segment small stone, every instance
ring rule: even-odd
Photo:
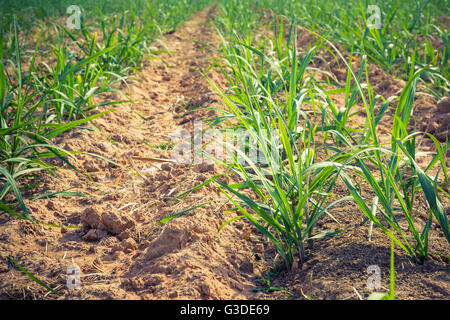
[[[90,229],[83,237],[84,240],[87,241],[97,241],[101,239],[107,235],[106,231],[99,229]]]
[[[169,164],[165,163],[161,165],[161,170],[168,171],[170,171],[171,168]]]
[[[438,111],[442,113],[450,113],[450,98],[444,98],[444,99],[438,102],[437,107]]]
[[[100,225],[101,221],[101,215],[96,208],[92,207],[87,207],[83,212],[81,216],[81,224],[85,226],[88,226],[92,228],[96,228]]]
[[[253,273],[254,267],[252,262],[247,260],[240,265],[239,269],[245,272],[249,273]]]
[[[210,296],[211,294],[211,289],[209,285],[205,283],[204,283],[200,285],[200,292],[206,296]]]
[[[125,230],[119,234],[118,237],[120,240],[124,240],[130,238],[131,236],[131,232],[129,230]]]
[[[57,207],[56,207],[54,202],[53,201],[49,201],[46,206],[48,210],[52,211],[56,211],[57,209]]]
[[[84,240],[87,241],[98,241],[99,239],[96,231],[98,231],[95,229],[90,229],[83,237]]]
[[[130,238],[123,240],[120,245],[122,249],[125,253],[128,253],[137,249],[137,245],[134,239]]]
[[[60,231],[62,235],[63,234],[64,234],[68,232],[68,229],[66,227],[62,226]]]

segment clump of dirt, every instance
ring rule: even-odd
[[[82,226],[81,233],[86,233],[82,236],[85,241],[96,241],[101,239],[108,234],[118,235],[120,238],[124,238],[127,233],[127,230],[135,225],[135,221],[127,213],[118,213],[113,211],[109,211],[102,214],[94,207],[88,207],[83,212],[81,216],[81,222]]]

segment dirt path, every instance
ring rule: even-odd
[[[33,283],[18,270],[10,267],[6,264],[8,254],[38,277],[65,294],[62,298],[163,299],[175,298],[196,299],[247,298],[253,296],[249,289],[254,287],[253,281],[261,272],[250,253],[258,251],[254,244],[241,235],[246,231],[242,222],[224,230],[218,239],[217,228],[232,216],[224,216],[219,204],[214,202],[162,226],[154,223],[171,214],[223,196],[216,187],[209,186],[178,202],[166,200],[204,181],[216,172],[213,165],[202,164],[192,166],[169,163],[153,163],[129,159],[133,157],[170,158],[170,135],[182,129],[192,132],[194,120],[215,115],[213,111],[201,111],[183,115],[194,107],[220,107],[206,82],[197,70],[204,70],[209,66],[214,47],[219,43],[207,22],[214,10],[210,8],[199,13],[175,32],[165,37],[163,41],[172,54],[164,54],[165,64],[158,60],[147,65],[125,91],[136,103],[117,106],[117,110],[95,121],[103,133],[76,128],[59,139],[57,144],[68,149],[99,154],[139,172],[134,174],[87,155],[78,156],[76,163],[81,170],[85,169],[93,180],[69,170],[59,170],[60,180],[47,177],[41,186],[43,192],[69,190],[89,194],[86,198],[57,198],[46,200],[36,200],[28,203],[33,216],[42,221],[65,225],[83,225],[82,229],[58,228],[34,225],[5,216],[1,216],[0,237],[1,241],[0,294],[5,298],[42,298],[46,290]],[[66,287],[67,269],[73,263],[81,268],[81,290],[68,291]],[[221,82],[213,73],[209,75],[215,81]],[[119,98],[110,96],[106,99]]]

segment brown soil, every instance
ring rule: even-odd
[[[177,201],[168,201],[174,196],[190,189],[223,170],[215,164],[181,165],[166,161],[154,161],[141,159],[170,159],[169,151],[165,149],[172,133],[183,129],[193,132],[193,121],[212,117],[217,113],[205,107],[222,107],[222,103],[201,74],[210,64],[220,43],[209,23],[215,11],[211,8],[199,13],[173,33],[162,39],[172,54],[163,56],[164,60],[147,64],[123,89],[136,103],[118,105],[116,110],[94,121],[100,132],[92,125],[87,126],[92,130],[75,129],[59,137],[54,143],[67,149],[95,153],[121,164],[125,169],[88,155],[77,156],[73,163],[86,174],[76,174],[72,169],[57,170],[58,178],[47,176],[40,177],[40,194],[70,189],[90,195],[82,198],[55,198],[26,201],[33,217],[41,221],[66,226],[62,228],[33,224],[5,215],[0,216],[0,299],[303,299],[302,293],[321,299],[356,299],[368,292],[366,285],[369,275],[366,271],[371,264],[381,267],[383,288],[389,288],[389,239],[378,228],[374,229],[372,241],[367,241],[367,224],[360,226],[363,216],[355,204],[350,201],[331,211],[340,224],[327,218],[319,222],[318,229],[325,227],[333,229],[355,227],[334,237],[319,241],[307,249],[308,261],[300,268],[287,271],[277,267],[274,248],[248,223],[238,220],[217,233],[219,226],[235,215],[226,211],[230,204],[218,200],[224,196],[212,183]],[[399,299],[448,299],[450,295],[450,277],[448,265],[449,247],[439,227],[434,225],[430,233],[431,258],[422,265],[412,264],[403,251],[396,249],[396,294]],[[35,283],[8,262],[8,256],[64,295],[58,297]],[[81,268],[81,289],[69,291],[66,286],[67,268],[73,263]],[[180,216],[163,225],[155,224],[161,219],[207,201],[211,203]],[[266,286],[267,273],[274,269],[271,285],[283,288],[289,292],[256,290]],[[212,70],[207,77],[222,86],[226,81]],[[426,217],[427,207],[423,204],[418,210],[418,218]],[[343,188],[335,190],[334,198],[340,197],[347,192]],[[447,115],[446,107],[440,104],[435,108]],[[200,111],[184,114],[200,104]],[[119,97],[110,95],[102,98],[111,100]],[[312,293],[309,281],[312,272]],[[386,90],[395,90],[389,85]],[[74,225],[82,228],[68,228]]]

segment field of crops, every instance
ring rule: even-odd
[[[449,5],[447,0],[394,1],[338,0],[230,0],[0,1],[0,58],[0,299],[188,299],[343,300],[450,299],[450,213],[449,178],[450,132]]]

